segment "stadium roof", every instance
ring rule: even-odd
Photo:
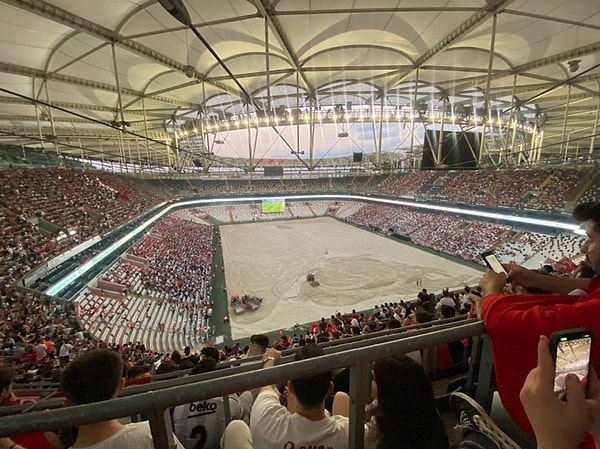
[[[349,103],[377,108],[445,110],[464,117],[486,113],[486,101],[495,120],[516,120],[544,130],[544,147],[554,152],[587,154],[591,148],[600,97],[600,3],[587,0],[231,0],[211,1],[181,0],[0,0],[0,142],[58,148],[60,152],[99,158],[167,163],[168,143],[176,128],[209,120],[216,121],[273,111],[298,109],[348,107]]]

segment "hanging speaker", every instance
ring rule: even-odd
[[[363,153],[361,152],[354,152],[353,155],[353,162],[362,162]]]

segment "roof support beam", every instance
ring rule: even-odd
[[[69,102],[53,101],[52,105],[65,109],[74,110],[85,110],[110,113],[113,114],[117,112],[117,109],[113,107],[97,105],[76,103]],[[28,105],[34,106],[33,102],[18,97],[0,96],[0,104],[5,104]],[[172,114],[172,109],[171,108],[162,110],[166,112],[157,112],[153,110],[147,110],[145,115],[163,118],[164,117],[170,117]],[[141,110],[126,110],[127,114],[143,116],[143,111]],[[35,120],[35,116],[31,118]]]
[[[515,67],[509,72],[502,72],[492,75],[492,80],[497,80],[515,73],[520,75],[526,72],[550,65],[596,53],[600,51],[600,42],[587,45],[563,52],[523,64]],[[480,77],[476,77],[469,81],[451,88],[452,92],[461,92],[467,89],[479,86],[488,81],[485,75]]]
[[[31,77],[43,80],[50,80],[63,83],[87,87],[110,92],[117,94],[119,90],[115,86],[90,80],[57,73],[50,73],[40,70],[8,63],[0,62],[0,72]],[[196,108],[199,106],[193,103],[175,100],[171,98],[158,96],[145,96],[140,92],[126,88],[121,88],[121,93],[127,95],[139,98],[143,97],[157,101],[184,107]]]
[[[265,19],[268,23],[269,27],[280,44],[285,51],[290,62],[294,68],[299,74],[305,88],[310,96],[316,91],[306,76],[293,48],[283,28],[276,15],[277,14],[273,7],[265,0],[255,0],[254,3],[259,12]]]
[[[385,91],[387,91],[403,81],[413,73],[416,69],[420,68],[429,60],[439,53],[443,51],[465,35],[492,17],[507,5],[515,0],[487,0],[488,7],[477,12],[470,17],[457,28],[417,59],[413,68],[409,71],[401,73],[390,81],[386,86]]]
[[[185,65],[167,56],[157,52],[131,39],[128,39],[109,29],[53,5],[43,0],[0,0],[2,2],[72,28],[89,35],[108,42],[113,42],[117,45],[143,57],[183,73],[185,72]],[[195,71],[193,76],[235,96],[242,96],[241,93],[225,84],[211,81],[202,73]]]

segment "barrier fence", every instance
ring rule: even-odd
[[[349,448],[363,449],[365,412],[364,406],[369,400],[371,363],[378,359],[434,347],[440,344],[483,335],[485,330],[482,322],[474,320],[468,322],[455,322],[424,331],[408,332],[398,335],[387,335],[381,339],[368,339],[349,347],[341,346],[339,352],[329,352],[320,357],[299,361],[288,361],[269,369],[257,369],[241,372],[216,372],[217,376],[196,381],[194,376],[144,386],[141,392],[98,403],[10,416],[0,417],[0,437],[38,431],[46,431],[103,421],[115,418],[134,417],[139,415],[148,416],[156,449],[174,449],[173,433],[169,411],[170,407],[222,396],[312,374],[348,367],[350,375],[350,425]],[[485,404],[489,404],[492,360],[488,345],[483,345],[483,353],[478,368],[478,378],[472,381],[477,385],[476,397]],[[480,344],[482,339],[477,338],[476,345]]]

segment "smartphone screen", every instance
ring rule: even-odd
[[[482,256],[487,266],[492,270],[497,273],[502,273],[507,274],[507,272],[506,271],[497,257],[493,252],[487,252],[482,254]]]
[[[577,335],[570,335],[559,336],[556,347],[555,366],[554,392],[560,397],[564,396],[566,389],[565,383],[567,375],[571,373],[577,375],[584,385],[587,383],[587,377],[589,373],[589,366],[592,342],[592,336],[590,332]]]

